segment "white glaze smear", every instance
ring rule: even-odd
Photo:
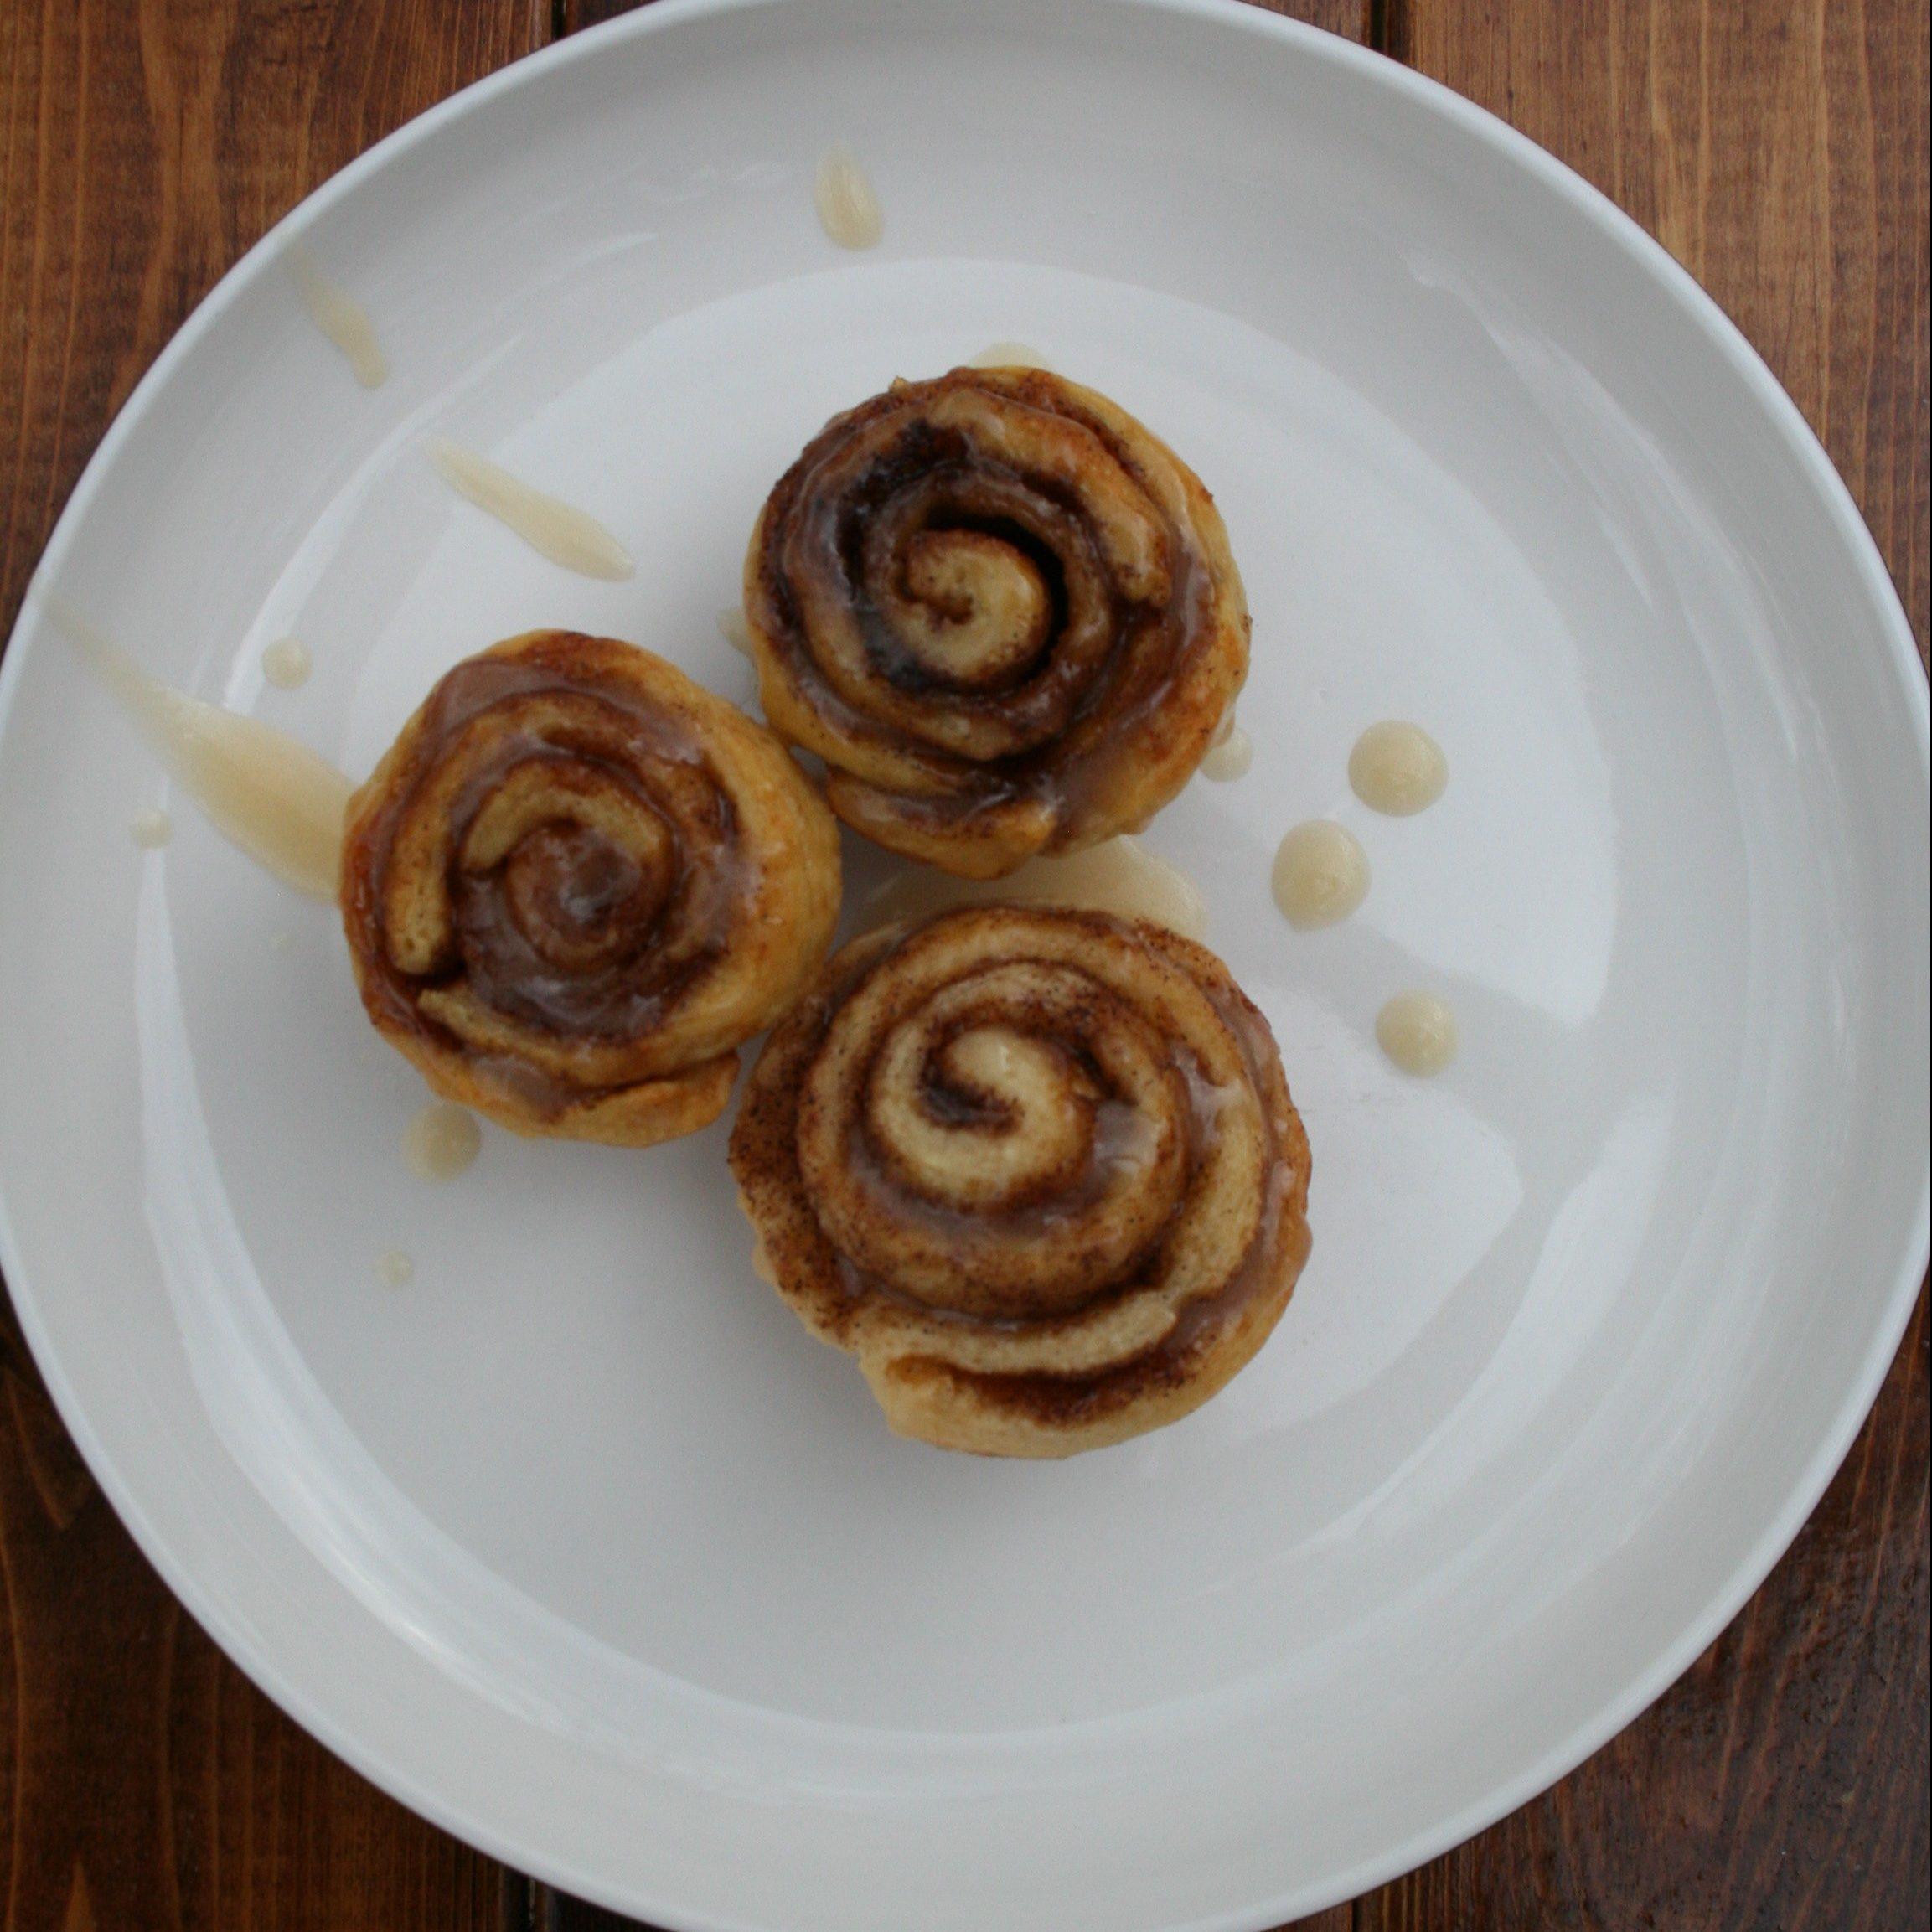
[[[418,1179],[443,1182],[456,1178],[473,1164],[482,1149],[481,1130],[476,1118],[462,1107],[439,1100],[428,1104],[411,1120],[404,1137],[405,1161]]]
[[[554,563],[585,576],[610,581],[625,581],[634,576],[634,560],[612,535],[584,511],[535,488],[488,459],[449,440],[438,437],[429,445],[430,457],[446,482],[468,500],[496,519]]]
[[[1206,753],[1199,768],[1202,775],[1213,782],[1229,782],[1242,777],[1253,767],[1253,746],[1247,732],[1236,726]]]
[[[1382,814],[1411,816],[1428,808],[1442,796],[1449,777],[1446,757],[1435,741],[1417,724],[1391,719],[1374,724],[1363,731],[1351,752],[1347,769],[1351,787],[1363,803]]]
[[[386,1251],[377,1259],[375,1271],[378,1281],[386,1288],[397,1289],[409,1284],[415,1278],[416,1263],[408,1253],[398,1248]]]
[[[1387,1056],[1405,1072],[1424,1078],[1441,1072],[1456,1059],[1459,1041],[1454,1013],[1442,1000],[1423,991],[1410,991],[1393,996],[1382,1008],[1375,1024],[1377,1041]]]
[[[996,903],[1062,906],[1152,921],[1196,941],[1206,938],[1206,905],[1199,887],[1184,872],[1142,848],[1131,837],[1121,836],[1069,856],[1036,858],[1001,880],[966,880],[922,866],[890,882],[867,901],[860,916],[860,930],[873,930],[890,923],[923,920],[956,906]]]
[[[290,264],[297,293],[312,322],[345,358],[356,380],[367,390],[378,387],[386,380],[390,368],[369,317],[363,307],[324,276],[306,249],[298,245],[291,251]]]
[[[820,224],[829,238],[840,247],[857,251],[876,246],[883,235],[883,214],[876,190],[860,161],[848,145],[839,141],[827,149],[819,162],[814,184],[814,203]]]
[[[49,604],[51,616],[116,697],[168,772],[221,834],[297,891],[330,901],[336,895],[344,813],[353,787],[346,777],[293,736],[257,721],[193,699],[152,679],[110,640],[63,606]]]
[[[130,836],[136,845],[144,850],[159,849],[168,842],[173,834],[173,823],[168,813],[158,807],[149,807],[137,812],[129,825]]]
[[[273,641],[264,648],[261,656],[263,674],[267,682],[279,690],[293,690],[306,683],[313,672],[313,657],[307,648],[298,639],[290,635]]]
[[[1293,828],[1282,840],[1273,866],[1272,887],[1278,907],[1293,926],[1304,931],[1324,927],[1343,921],[1361,906],[1369,889],[1370,876],[1366,854],[1351,833],[1334,821],[1314,819]]]
[[[1012,340],[1002,340],[992,344],[969,359],[964,366],[980,369],[1023,368],[1050,370],[1051,366],[1043,355],[1025,344]]]
[[[732,607],[720,610],[715,622],[720,633],[732,648],[748,659],[753,657],[753,647],[748,622],[741,607]]]

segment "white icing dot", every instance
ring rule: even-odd
[[[1387,1057],[1404,1072],[1424,1078],[1443,1072],[1456,1057],[1459,1042],[1455,1015],[1444,1001],[1426,992],[1413,991],[1395,995],[1382,1007],[1376,1023],[1377,1039]]]
[[[477,1159],[483,1140],[476,1118],[461,1107],[444,1101],[429,1103],[412,1120],[404,1137],[405,1161],[418,1179],[450,1180],[467,1170]]]
[[[1365,729],[1352,750],[1347,767],[1351,785],[1363,803],[1383,814],[1405,816],[1417,814],[1439,800],[1446,788],[1449,776],[1447,760],[1439,746],[1420,726],[1390,719]]]
[[[284,690],[297,689],[309,679],[313,668],[313,658],[307,648],[298,639],[290,635],[276,640],[265,647],[261,659],[264,677],[271,685]]]
[[[731,607],[719,611],[716,621],[720,633],[734,649],[748,658],[753,656],[753,648],[748,623],[741,607]]]
[[[1329,820],[1312,820],[1294,827],[1283,839],[1273,863],[1272,885],[1277,905],[1291,924],[1300,929],[1315,929],[1339,923],[1358,908],[1366,896],[1371,879],[1366,856],[1358,841],[1345,827]]]
[[[1214,782],[1230,782],[1242,776],[1253,767],[1253,746],[1247,732],[1236,727],[1206,753],[1199,767],[1203,776]]]

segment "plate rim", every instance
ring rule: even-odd
[[[1921,772],[1932,780],[1932,696],[1897,586],[1849,489],[1811,426],[1741,329],[1687,269],[1626,212],[1566,163],[1486,109],[1406,65],[1338,35],[1237,0],[1058,0],[1062,11],[1112,8],[1161,13],[1296,44],[1305,55],[1353,71],[1509,163],[1588,220],[1668,297],[1737,373],[1793,459],[1849,555],[1879,620],[1894,684],[1914,733]],[[1430,1861],[1519,1809],[1594,1755],[1666,1692],[1736,1617],[1804,1528],[1869,1416],[1913,1315],[1932,1251],[1932,1165],[1929,1162],[1884,1310],[1847,1397],[1791,1490],[1722,1589],[1615,1700],[1527,1767],[1434,1826],[1320,1883],[1187,1924],[1187,1932],[1253,1932],[1353,1898]],[[47,1332],[16,1241],[3,1175],[0,1175],[0,1263],[20,1325],[51,1400],[111,1506],[164,1583],[254,1685],[328,1749],[400,1804],[509,1867],[620,1912],[643,1914],[676,1932],[764,1932],[749,1921],[692,1916],[684,1907],[611,1887],[447,1800],[340,1725],[265,1654],[245,1625],[200,1583],[152,1523],[132,1481],[97,1436]],[[33,569],[0,665],[0,732],[3,732],[42,622],[47,592],[118,454],[195,344],[287,245],[393,161],[498,96],[519,91],[620,40],[641,39],[706,15],[777,11],[793,0],[659,0],[524,55],[437,102],[357,156],[272,224],[203,297],[137,382],[84,467]],[[879,8],[883,15],[916,16],[916,3]]]

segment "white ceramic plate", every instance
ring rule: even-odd
[[[1605,1739],[1686,1666],[1772,1564],[1834,1470],[1893,1353],[1926,1252],[1926,692],[1893,590],[1842,486],[1785,395],[1692,283],[1601,199],[1503,127],[1392,65],[1254,11],[1196,0],[671,3],[526,63],[425,116],[318,194],[219,287],[123,411],[60,523],[0,684],[0,1159],[8,1277],[60,1408],[123,1517],[193,1611],[280,1702],[399,1796],[517,1864],[673,1928],[1142,1928],[1272,1926],[1417,1862],[1519,1803]],[[143,857],[127,827],[163,785],[44,616],[58,592],[168,679],[283,725],[360,775],[441,669],[500,635],[559,623],[637,638],[743,699],[750,674],[715,632],[762,492],[834,409],[1013,337],[1118,398],[1181,449],[1220,496],[1256,612],[1250,777],[1190,787],[1149,835],[1205,888],[1214,943],[1272,1018],[1315,1146],[1314,1259],[1273,1342],[1222,1397],[1166,1433],[1054,1467],[955,1459],[890,1438],[850,1362],[811,1341],[752,1273],[716,1130],[643,1155],[488,1136],[471,1174],[442,1189],[411,1180],[398,1149],[421,1088],[361,1019],[334,919],[257,872],[181,807],[173,845]],[[433,431],[475,443],[608,522],[639,560],[626,585],[566,576],[443,488],[421,452]],[[1326,812],[1358,829],[1376,884],[1351,924],[1298,937],[1269,902],[1268,860],[1288,824]],[[1387,714],[1424,721],[1454,767],[1445,802],[1408,822],[1364,814],[1343,777],[1355,734]],[[395,375],[366,394],[302,315],[284,251],[298,235],[376,318]],[[1463,1017],[1464,1057],[1434,1085],[1398,1077],[1372,1045],[1377,1007],[1408,984],[1445,990]],[[814,162],[839,137],[870,165],[886,212],[882,248],[842,255],[813,218]],[[263,689],[261,646],[292,630],[316,653],[305,690]],[[391,1247],[417,1258],[406,1289],[375,1278]]]

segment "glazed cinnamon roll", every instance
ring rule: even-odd
[[[1195,772],[1246,675],[1250,625],[1242,586],[1213,499],[1184,462],[1108,399],[1041,369],[962,368],[935,380],[903,383],[832,421],[779,482],[764,507],[746,558],[744,597],[766,715],[776,731],[827,762],[829,803],[848,825],[882,845],[965,876],[999,877],[1036,854],[1068,852],[1144,824]]]
[[[653,654],[613,639],[548,630],[509,639],[455,667],[434,689],[348,808],[340,897],[354,970],[369,1018],[442,1094],[521,1133],[643,1146],[695,1130],[717,1118],[731,1093],[739,1046],[791,1005],[824,959],[838,915],[840,881],[836,825],[789,755],[772,736]]]
[[[829,962],[814,988],[773,1031],[752,1074],[731,1144],[731,1162],[757,1238],[757,1264],[815,1335],[854,1353],[893,1429],[945,1448],[1011,1456],[1056,1457],[1116,1442],[1179,1418],[1209,1398],[1254,1355],[1279,1319],[1308,1253],[1309,1149],[1268,1025],[1212,953],[1163,927],[1095,913],[994,906],[962,910],[855,940]]]

